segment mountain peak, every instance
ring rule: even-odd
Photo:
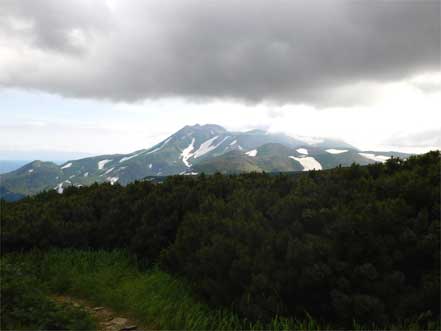
[[[342,165],[349,165],[355,162],[359,164],[367,164],[375,162],[383,162],[391,155],[377,152],[364,153],[341,141],[326,139],[311,141],[304,139],[297,139],[281,133],[269,133],[263,130],[252,130],[245,132],[231,132],[216,124],[196,124],[185,126],[177,132],[152,147],[126,154],[103,155],[68,161],[58,165],[52,162],[34,161],[12,172],[1,175],[1,186],[13,193],[33,194],[42,190],[56,188],[60,192],[63,187],[89,185],[98,182],[118,183],[123,185],[150,176],[163,176],[201,172],[209,173],[215,171],[236,173],[246,171],[265,171],[272,172],[308,170],[312,167],[326,169]]]
[[[220,132],[226,132],[227,130],[221,126],[220,125],[212,124],[206,124],[202,125],[196,124],[200,129],[205,130],[214,130]]]
[[[187,125],[183,127],[185,128],[202,129],[215,129],[219,130],[226,131],[226,129],[219,125],[215,124],[209,124],[211,123],[205,124],[201,124],[197,123],[193,125]]]
[[[227,132],[227,130],[221,126],[214,124],[205,124],[203,125],[197,124],[193,125],[187,125],[185,126],[177,132],[176,131],[175,136],[178,135],[193,133],[207,133],[211,135],[217,135],[222,134]]]

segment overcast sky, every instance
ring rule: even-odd
[[[216,123],[235,130],[259,128],[296,135],[338,137],[363,149],[421,152],[441,146],[440,1],[372,1],[342,0],[313,1],[243,0],[239,1],[175,0],[0,0],[0,150],[56,150],[85,152],[93,154],[127,152],[148,147],[187,124]]]

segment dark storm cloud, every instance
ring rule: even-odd
[[[108,7],[102,2],[81,0],[71,1],[49,0],[40,1],[8,0],[2,0],[0,7],[0,28],[4,29],[18,37],[27,38],[34,47],[55,51],[64,52],[76,52],[80,50],[72,42],[72,34],[78,31],[87,35],[96,32],[103,32],[108,31],[111,27]],[[29,28],[21,29],[15,25],[11,19],[21,19],[23,24],[29,24]]]
[[[0,29],[11,29],[10,18],[30,20],[34,23],[29,31],[13,34],[15,38],[32,39],[32,47],[52,53],[57,52],[59,57],[69,58],[69,63],[56,68],[56,74],[43,63],[37,72],[9,72],[0,83],[7,86],[35,88],[70,96],[124,100],[178,96],[186,98],[218,98],[237,99],[250,102],[271,101],[279,102],[338,103],[345,88],[359,82],[383,82],[403,79],[422,72],[440,70],[440,1],[250,1],[117,1],[3,0],[0,4]],[[73,42],[72,33],[80,34],[80,42]]]

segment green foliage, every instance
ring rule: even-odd
[[[2,277],[1,288],[1,330],[94,330],[96,326],[91,317],[84,311],[68,305],[64,305],[56,303],[49,298],[46,290],[41,283],[29,269],[29,265],[24,265],[8,259],[3,258],[1,262],[1,273]]]
[[[126,186],[95,185],[85,188],[72,188],[59,195],[48,192],[14,203],[2,203],[2,248],[4,252],[20,251],[36,248],[127,249],[140,266],[146,266],[158,263],[162,269],[185,279],[196,294],[211,306],[234,310],[240,317],[267,324],[277,316],[290,319],[308,320],[308,314],[336,328],[352,328],[354,322],[382,327],[389,325],[405,326],[415,322],[421,328],[429,328],[440,319],[440,152],[433,152],[404,161],[393,158],[383,165],[358,166],[292,175],[249,174],[234,176],[179,176],[167,178],[162,184],[139,182]]]
[[[34,251],[27,254],[8,254],[5,260],[14,261],[15,265],[20,265],[33,280],[37,280],[51,291],[57,293],[61,292],[87,299],[99,305],[108,306],[119,312],[129,314],[142,323],[157,328],[171,330],[175,329],[196,330],[270,329],[281,330],[289,329],[308,330],[314,330],[320,327],[311,319],[301,322],[280,318],[275,318],[266,325],[261,323],[253,323],[234,314],[224,309],[213,309],[206,305],[198,302],[185,281],[181,280],[155,268],[142,272],[134,265],[133,261],[125,251],[109,251],[52,250],[46,253]],[[14,304],[21,305],[22,298],[17,298]]]

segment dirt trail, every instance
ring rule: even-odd
[[[98,330],[107,331],[119,331],[142,330],[154,330],[158,328],[147,327],[138,323],[132,319],[127,317],[124,317],[110,309],[106,307],[96,306],[85,300],[74,298],[67,296],[63,296],[57,295],[52,298],[57,302],[66,304],[71,304],[75,307],[82,308],[86,310],[96,321]]]

